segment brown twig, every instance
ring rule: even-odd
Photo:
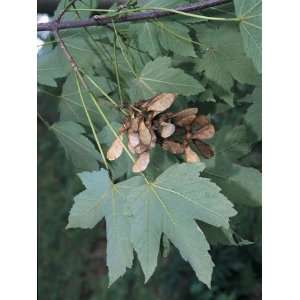
[[[151,11],[146,11],[128,14],[129,15],[123,15],[119,17],[105,17],[96,19],[92,18],[81,20],[75,20],[61,21],[57,22],[57,18],[53,21],[45,23],[41,23],[37,24],[37,31],[55,31],[64,29],[79,28],[93,26],[103,26],[109,24],[113,22],[117,23],[133,21],[147,20],[164,17],[171,16],[175,14],[174,12],[163,11],[155,10],[149,10]],[[205,1],[201,1],[190,4],[182,5],[175,8],[178,12],[188,12],[199,11],[227,3],[232,1],[230,0],[207,0]]]
[[[59,44],[72,68],[77,76],[84,87],[84,88],[88,89],[88,87],[80,72],[80,68],[79,67],[75,60],[67,48],[64,41],[63,40],[60,35],[58,30],[57,30],[53,32],[53,33]]]

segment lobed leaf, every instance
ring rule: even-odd
[[[261,18],[262,10],[262,0],[234,0],[235,11],[238,18],[240,18],[240,30],[242,35],[244,46],[245,51],[249,57],[253,60],[255,66],[259,73],[261,73],[262,63],[262,46],[261,42],[262,36],[262,27],[261,29],[262,22]]]
[[[171,67],[171,59],[168,57],[159,57],[152,61],[146,64],[141,72],[137,78],[132,79],[130,87],[128,90],[128,92],[132,102],[135,102],[141,99],[146,99],[154,96],[157,94],[165,92],[166,93],[175,93],[187,96],[197,94],[205,90],[204,89],[200,82],[195,79],[191,76],[185,73],[182,69],[176,68]]]
[[[78,124],[73,122],[67,121],[63,121],[52,124],[51,128],[64,148],[67,156],[72,162],[75,167],[77,171],[88,170],[98,170],[98,163],[101,159],[100,153],[96,150],[94,145],[92,143],[88,138],[84,136],[85,132],[84,128]]]
[[[146,281],[150,278],[156,266],[162,232],[178,248],[183,258],[191,264],[199,280],[202,281],[209,286],[213,267],[213,263],[208,252],[209,246],[202,231],[197,225],[195,220],[201,220],[214,226],[220,227],[229,228],[229,218],[237,213],[230,202],[220,193],[220,189],[213,183],[208,180],[199,176],[199,172],[204,170],[204,164],[196,163],[198,164],[188,164],[174,165],[169,168],[163,173],[152,183],[145,184],[142,177],[134,177],[126,181],[137,186],[135,189],[127,190],[127,198],[132,211],[131,232],[131,238],[144,272]]]

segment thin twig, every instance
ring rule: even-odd
[[[67,48],[65,44],[58,31],[57,29],[55,32],[54,30],[54,35],[63,51],[66,57],[75,73],[79,75],[80,82],[81,82],[85,89],[88,89],[88,87],[86,83],[81,76],[79,67],[71,54]]]
[[[63,29],[77,28],[93,26],[103,26],[112,23],[113,19],[115,23],[145,20],[153,19],[175,15],[177,12],[164,11],[160,11],[156,9],[156,10],[145,11],[123,15],[119,17],[105,17],[104,15],[102,19],[97,18],[97,19],[92,18],[81,20],[73,20],[63,21],[57,22],[57,20],[45,23],[41,23],[37,24],[37,31],[55,31]],[[199,11],[219,5],[231,2],[231,0],[206,0],[205,2],[201,1],[176,7],[175,10],[179,12],[188,12]]]

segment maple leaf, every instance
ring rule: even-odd
[[[139,176],[127,180],[128,184],[136,186],[136,189],[126,189],[127,193],[126,197],[131,209],[132,216],[131,223],[131,237],[134,248],[137,252],[139,259],[147,281],[153,273],[157,263],[157,258],[159,250],[161,235],[164,233],[167,237],[179,250],[183,258],[189,262],[195,271],[199,280],[210,286],[211,275],[214,265],[208,252],[209,246],[203,233],[194,220],[199,220],[217,227],[229,228],[229,218],[237,214],[232,205],[220,192],[220,188],[209,180],[205,178],[199,177],[199,172],[204,170],[204,164],[199,163],[191,164],[184,163],[179,165],[175,164],[169,168],[157,178],[154,182],[146,184],[143,178]]]
[[[109,271],[109,275],[110,285],[126,272],[126,268],[132,266],[133,256],[132,246],[130,242],[130,227],[128,214],[125,205],[125,199],[124,194],[120,192],[120,188],[128,188],[128,183],[125,187],[123,183],[114,185],[109,178],[107,171],[103,169],[99,171],[89,172],[83,172],[78,175],[86,188],[83,192],[74,197],[74,204],[70,212],[67,228],[92,228],[105,217],[107,229],[107,263]]]
[[[67,156],[72,162],[77,170],[77,171],[88,170],[98,170],[98,161],[102,160],[100,154],[95,148],[95,147],[89,139],[82,134],[85,134],[85,130],[83,127],[76,123],[68,121],[64,122],[63,121],[52,124],[51,128],[64,148]]]
[[[261,17],[262,11],[262,0],[234,0],[234,3],[236,14],[240,19],[240,29],[243,40],[245,51],[249,57],[253,60],[255,66],[261,74],[262,56],[262,48],[261,41],[262,31],[261,27],[262,23]]]
[[[206,77],[214,82],[227,91],[231,89],[235,80],[236,80],[242,83],[255,84],[258,82],[258,76],[251,60],[245,55],[240,34],[235,27],[229,26],[223,26],[219,28],[210,28],[206,26],[199,26],[199,30],[197,30],[197,34],[201,43],[205,49],[203,56],[196,64],[195,70],[198,72],[204,72]]]
[[[146,99],[156,95],[162,92],[171,93],[175,93],[188,96],[189,95],[194,95],[204,91],[204,89],[200,82],[195,79],[191,76],[185,73],[182,69],[176,68],[171,67],[171,59],[168,57],[159,57],[152,61],[146,64],[141,72],[138,76],[139,77],[132,79],[130,87],[128,90],[131,100],[134,102],[140,99]]]

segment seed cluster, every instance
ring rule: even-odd
[[[107,153],[107,160],[115,160],[120,157],[123,151],[123,145],[122,141],[125,134],[127,133],[129,151],[138,157],[137,158],[131,170],[135,173],[143,172],[149,164],[150,160],[150,151],[159,143],[164,150],[176,155],[183,155],[186,162],[192,163],[200,161],[198,154],[192,150],[192,143],[205,158],[210,158],[215,154],[209,145],[202,141],[207,140],[213,137],[215,133],[214,127],[209,121],[207,117],[198,113],[198,108],[188,108],[178,112],[167,112],[175,100],[177,94],[171,93],[162,93],[150,99],[140,101],[129,108],[130,116],[125,119],[122,126],[119,130],[119,135],[112,144]]]

